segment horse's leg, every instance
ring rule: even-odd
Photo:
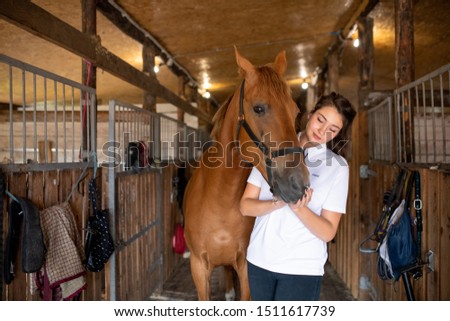
[[[232,266],[226,266],[224,267],[225,271],[225,297],[226,301],[234,301],[236,296],[235,288],[234,287],[234,283],[233,272],[234,270]]]
[[[191,253],[190,260],[190,265],[192,277],[197,290],[198,296],[198,300],[203,301],[210,300],[210,278],[212,270],[209,265],[207,258],[207,253],[203,253],[205,254],[200,257]]]
[[[246,257],[245,253],[239,252],[237,258],[236,267],[236,271],[238,275],[240,288],[240,300],[245,301],[250,300],[250,292],[248,278],[247,264]]]

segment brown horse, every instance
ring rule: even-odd
[[[240,296],[242,300],[250,300],[250,293],[248,283],[246,253],[250,235],[254,224],[254,219],[240,215],[239,204],[252,165],[257,167],[263,174],[271,186],[275,196],[287,202],[295,202],[302,197],[309,183],[309,173],[304,163],[302,150],[299,146],[294,124],[298,109],[291,97],[290,90],[282,78],[286,69],[286,57],[284,51],[278,54],[274,62],[261,67],[255,67],[236,50],[236,58],[240,73],[245,78],[233,95],[218,111],[214,117],[212,135],[214,142],[203,154],[199,166],[195,171],[187,186],[184,198],[185,228],[185,238],[191,253],[190,258],[191,272],[200,300],[210,300],[210,277],[214,268],[218,266],[232,267],[237,273],[240,284]]]

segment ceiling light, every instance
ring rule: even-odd
[[[202,95],[205,99],[209,99],[211,96],[210,92],[209,91],[205,91]]]
[[[308,89],[309,85],[307,82],[304,82],[301,84],[301,88],[304,90]]]

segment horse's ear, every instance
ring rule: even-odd
[[[255,68],[251,62],[241,55],[235,45],[235,49],[236,61],[238,66],[240,75],[246,79],[247,83],[252,84],[256,81],[256,73]]]
[[[281,76],[284,76],[286,70],[287,64],[286,56],[286,52],[284,49],[283,51],[279,53],[276,57],[274,62],[273,65],[274,70]]]

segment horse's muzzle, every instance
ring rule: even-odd
[[[299,200],[304,197],[305,193],[309,187],[309,179],[304,177],[297,171],[296,175],[292,174],[287,177],[288,178],[283,179],[277,175],[274,175],[274,179],[272,183],[273,193],[275,197],[281,198],[284,202],[289,203],[295,203]]]

